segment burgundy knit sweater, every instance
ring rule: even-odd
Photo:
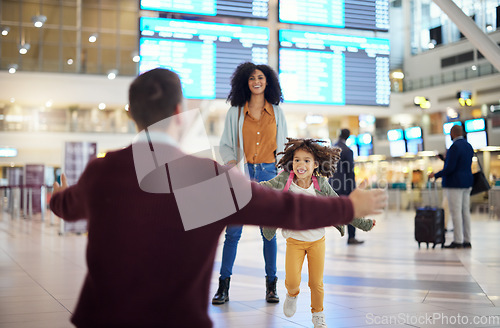
[[[86,255],[88,271],[74,314],[71,320],[77,327],[157,327],[196,328],[213,327],[207,311],[209,300],[209,289],[216,249],[221,232],[229,224],[265,225],[301,230],[349,223],[354,215],[351,201],[345,197],[331,198],[315,197],[275,191],[252,183],[252,199],[242,210],[224,219],[201,228],[185,232],[173,194],[155,194],[143,192],[139,187],[134,166],[132,146],[119,151],[108,153],[105,158],[91,161],[76,184],[52,196],[50,206],[54,213],[68,221],[83,218],[88,218],[88,243]],[[209,161],[205,159],[193,158],[193,161]]]

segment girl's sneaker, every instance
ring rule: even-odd
[[[325,317],[323,312],[317,312],[312,314],[312,321],[314,325],[314,328],[327,328],[326,322],[325,321]]]
[[[287,293],[283,308],[283,311],[286,317],[291,317],[295,314],[296,310],[297,298],[298,296],[293,297],[291,296]]]

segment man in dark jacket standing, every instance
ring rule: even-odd
[[[471,229],[470,224],[471,220],[470,211],[470,193],[473,182],[473,175],[471,169],[472,160],[474,153],[472,146],[464,139],[462,126],[458,125],[454,125],[450,132],[453,143],[447,152],[443,170],[429,175],[430,178],[442,178],[443,191],[446,192],[454,228],[454,241],[444,248],[471,248]]]
[[[346,145],[346,141],[350,134],[350,130],[346,129],[342,129],[340,133],[339,138],[335,146],[342,148],[341,157],[337,165],[337,169],[333,176],[329,180],[330,184],[337,194],[348,196],[356,187],[354,168],[354,164],[353,151]],[[348,239],[347,243],[350,245],[361,244],[365,241],[360,241],[355,238],[356,228],[349,224],[348,227]]]

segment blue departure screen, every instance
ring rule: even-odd
[[[279,75],[285,101],[292,103],[303,103],[337,105],[377,105],[388,106],[390,95],[389,64],[389,56],[390,48],[388,39],[372,38],[290,30],[279,30],[279,37],[280,46],[279,53]]]
[[[141,9],[168,12],[173,12],[211,16],[222,15],[249,18],[256,18],[267,19],[268,15],[268,0],[141,0],[140,5]]]
[[[279,19],[281,22],[336,27],[343,28],[362,29],[384,31],[388,31],[389,27],[389,0],[283,0],[279,0]]]
[[[236,67],[242,62],[250,61],[256,64],[268,64],[269,28],[262,27],[209,23],[204,22],[142,17],[140,21],[140,58],[139,69],[140,73],[159,67],[168,68],[178,73],[181,79],[185,98],[204,99],[222,99],[227,97],[230,89],[230,78]]]

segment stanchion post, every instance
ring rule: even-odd
[[[27,212],[28,214],[27,208],[28,204],[27,199],[28,199],[27,195],[27,191],[26,187],[22,186],[24,187],[20,187],[22,191],[23,210],[23,217],[26,218],[27,218]]]
[[[34,188],[30,187],[28,189],[28,218],[31,219],[32,219],[33,215],[33,189]]]
[[[41,187],[41,200],[40,198],[41,206],[41,221],[44,222],[45,220],[45,215],[47,206],[46,199],[47,201],[46,194],[46,188],[43,184]]]
[[[11,216],[13,213],[13,206],[12,191],[10,186],[8,186],[6,190],[7,200],[7,211]]]
[[[18,185],[18,187],[14,187],[14,201],[13,199],[14,204],[13,213],[13,217],[18,219],[20,218],[21,204],[21,189]]]

